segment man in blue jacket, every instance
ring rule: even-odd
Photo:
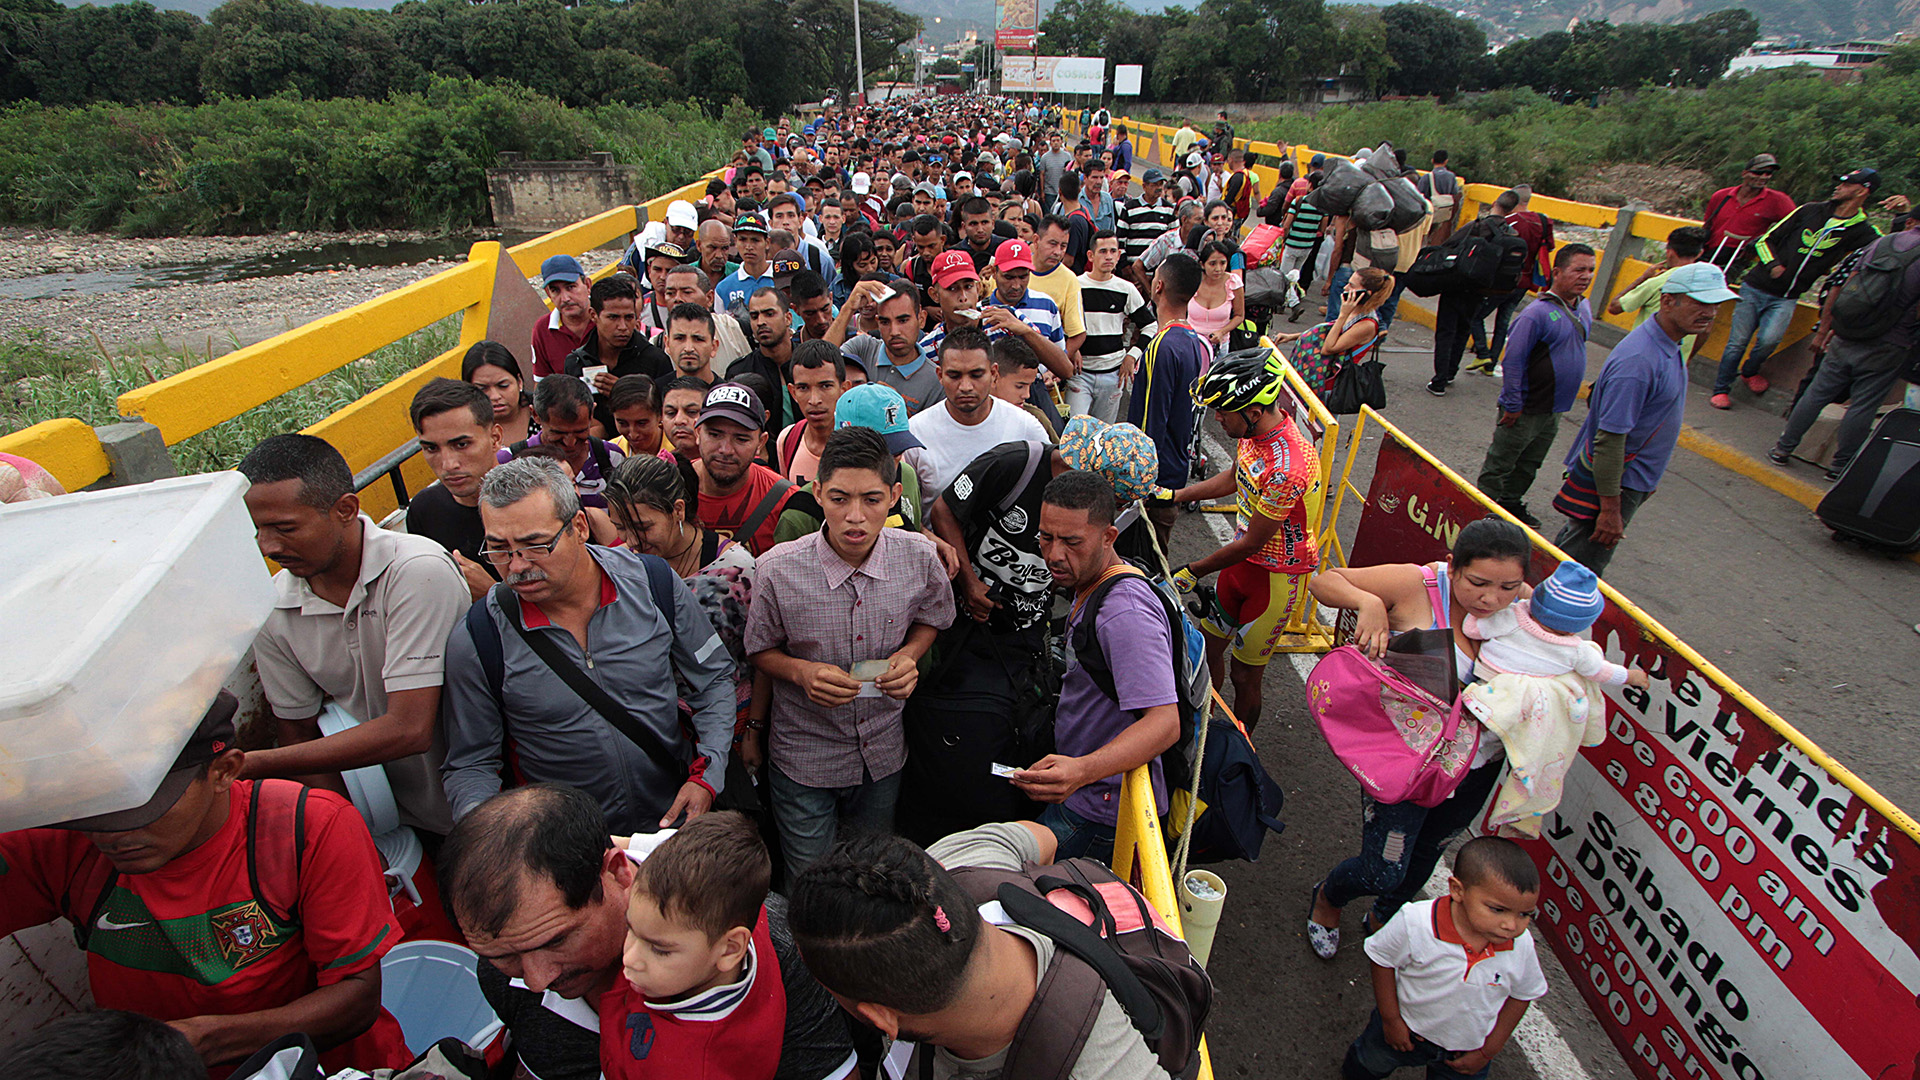
[[[1571,409],[1586,371],[1586,345],[1593,317],[1585,294],[1595,275],[1597,259],[1591,246],[1570,242],[1556,252],[1549,288],[1516,318],[1503,347],[1503,388],[1498,401],[1499,416],[1476,484],[1482,492],[1531,528],[1542,524],[1527,508],[1524,497],[1554,442],[1560,415]]]

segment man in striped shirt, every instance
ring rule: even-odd
[[[1138,340],[1150,340],[1155,332],[1154,311],[1132,283],[1113,275],[1120,256],[1120,244],[1112,229],[1100,229],[1094,234],[1088,272],[1080,277],[1087,338],[1081,347],[1080,370],[1067,383],[1066,396],[1070,414],[1090,414],[1108,424],[1118,422],[1122,388],[1130,379],[1141,348],[1129,348],[1130,329],[1138,332]]]
[[[1297,320],[1304,306],[1305,286],[1311,281],[1312,263],[1309,257],[1320,234],[1326,218],[1325,212],[1297,197],[1290,206],[1282,225],[1284,237],[1282,254],[1279,269],[1284,277],[1291,270],[1299,270],[1299,297],[1289,315],[1290,321]]]
[[[1175,224],[1176,208],[1165,198],[1166,176],[1159,168],[1147,168],[1142,176],[1142,196],[1137,199],[1129,198],[1116,211],[1116,229],[1122,248],[1121,271],[1137,285],[1144,286],[1146,279],[1144,270],[1139,264],[1151,244]]]

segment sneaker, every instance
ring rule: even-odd
[[[1503,503],[1501,506],[1525,525],[1536,530],[1542,527],[1542,521],[1532,514],[1529,509],[1524,503],[1508,504]]]
[[[1748,389],[1756,395],[1764,394],[1770,387],[1770,381],[1762,375],[1744,376],[1744,381]]]
[[[1466,371],[1481,375],[1490,376],[1494,374],[1496,363],[1494,359],[1490,357],[1479,357],[1465,366]]]
[[[1442,397],[1446,396],[1447,390],[1447,384],[1436,378],[1428,383],[1426,389],[1432,395],[1438,397]]]
[[[1710,403],[1714,408],[1724,410],[1732,409],[1732,401],[1730,395],[1725,392],[1714,393],[1710,398]]]
[[[1792,460],[1789,453],[1776,447],[1769,449],[1766,456],[1773,463],[1779,466],[1789,466]]]

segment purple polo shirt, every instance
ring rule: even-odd
[[[1164,609],[1146,580],[1131,574],[1114,583],[1100,605],[1094,632],[1113,676],[1118,702],[1102,693],[1079,663],[1071,662],[1064,677],[1056,717],[1056,746],[1060,754],[1079,757],[1100,749],[1136,721],[1145,709],[1178,702],[1172,663],[1171,635]],[[1116,825],[1122,777],[1115,775],[1085,786],[1066,798],[1066,808],[1090,820],[1109,826]],[[1161,762],[1157,758],[1150,767],[1157,813],[1164,815],[1169,807]],[[1079,623],[1082,612],[1076,611],[1070,620],[1069,639]]]
[[[1591,390],[1588,414],[1564,461],[1568,466],[1581,459],[1590,465],[1595,432],[1626,433],[1626,461],[1622,478],[1622,488],[1650,492],[1656,489],[1671,458],[1681,429],[1688,377],[1678,344],[1662,330],[1657,319],[1650,319],[1624,337],[1608,357]]]

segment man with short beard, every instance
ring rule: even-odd
[[[756,557],[772,546],[780,511],[795,489],[793,483],[756,461],[764,452],[766,441],[766,411],[757,394],[744,384],[729,382],[714,386],[703,403],[696,431],[700,444],[700,459],[695,466],[699,481],[698,518],[702,526],[744,544]]]
[[[679,303],[670,312],[664,343],[674,366],[676,376],[692,376],[710,384],[719,380],[713,368],[717,345],[714,330],[717,321],[709,310],[697,303]]]
[[[723,788],[734,723],[733,662],[688,588],[675,574],[650,570],[645,558],[622,547],[589,544],[587,517],[561,465],[546,458],[524,458],[493,469],[480,489],[488,558],[500,569],[504,584],[454,627],[448,641],[445,785],[457,820],[501,791],[502,747],[510,724],[517,769],[530,782],[568,783],[589,793],[607,816],[604,827],[620,833],[651,832],[705,812]],[[643,742],[626,735],[581,696],[532,648],[535,638],[546,638],[559,653],[558,662],[590,669],[589,678],[622,706],[636,727],[652,737]],[[679,718],[682,695],[691,709],[691,738]],[[497,676],[481,657],[498,656]]]
[[[713,307],[711,280],[703,269],[693,263],[672,269],[666,276],[665,297],[671,320],[671,309],[681,304],[691,303],[711,311]],[[732,362],[750,351],[751,343],[738,318],[720,311],[714,320],[715,351],[712,363],[715,371],[724,371]]]
[[[791,309],[785,294],[775,288],[762,288],[752,295],[747,310],[756,348],[727,368],[727,378],[736,378],[745,372],[755,374],[766,380],[770,390],[781,393],[783,400],[766,421],[766,432],[770,438],[787,425],[798,419],[797,409],[792,408],[784,392],[787,366],[791,358],[794,344]]]

